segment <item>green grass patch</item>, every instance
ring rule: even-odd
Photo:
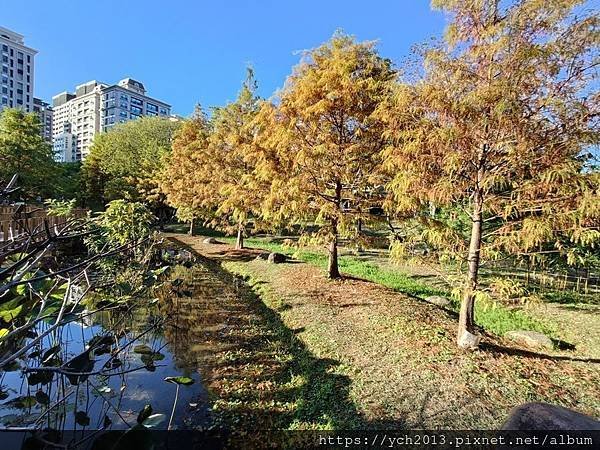
[[[583,294],[578,292],[568,291],[540,291],[539,294],[544,300],[552,303],[565,304],[578,304],[583,303],[600,305],[600,295],[596,294]]]
[[[380,284],[402,293],[413,296],[448,295],[450,293],[427,285],[404,273],[380,267],[373,263],[364,261],[352,256],[340,256],[338,263],[341,271],[346,274]],[[326,254],[300,249],[299,250],[273,242],[269,242],[259,238],[250,238],[245,241],[245,246],[286,254],[304,262],[311,264],[325,270],[327,266],[328,258]],[[236,238],[223,238],[230,243],[234,243]]]
[[[549,324],[541,321],[532,317],[522,310],[510,309],[501,305],[497,305],[493,306],[476,303],[475,310],[475,322],[485,329],[498,335],[503,335],[507,332],[513,330],[524,330],[537,331],[545,334],[554,339],[558,339],[557,330]],[[455,309],[458,310],[458,304]]]
[[[418,279],[400,271],[379,266],[371,262],[364,261],[352,256],[339,256],[339,267],[343,273],[370,281],[387,287],[404,294],[424,299],[429,296],[438,295],[451,298],[450,291],[431,286]],[[499,304],[493,305],[485,305],[478,302],[475,308],[476,323],[488,331],[498,335],[504,335],[507,331],[516,330],[526,330],[542,332],[552,338],[558,339],[556,328],[529,315],[524,310],[511,309]],[[325,270],[327,266],[327,254],[289,247],[276,242],[270,242],[264,238],[250,238],[245,240],[245,246],[253,248],[258,248],[273,252],[282,253]],[[458,313],[459,307],[459,302],[452,300],[451,308]],[[226,236],[222,239],[230,243],[235,243],[235,238]]]

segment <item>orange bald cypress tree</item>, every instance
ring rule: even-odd
[[[495,249],[512,253],[537,251],[544,242],[551,242],[556,252],[566,251],[559,236],[567,232],[572,242],[592,245],[600,240],[598,178],[588,167],[588,149],[599,142],[600,95],[593,87],[598,75],[598,16],[593,14],[573,15],[585,2],[575,0],[526,0],[501,2],[494,0],[467,2],[456,0],[436,0],[432,4],[451,15],[444,48],[426,51],[424,77],[415,84],[399,86],[396,97],[379,111],[389,127],[388,136],[395,142],[384,154],[386,165],[395,175],[389,186],[393,196],[392,209],[399,211],[429,204],[465,207],[470,220],[470,239],[465,248],[468,268],[459,319],[458,344],[462,347],[475,347],[478,341],[474,328],[474,309],[481,258]]]
[[[317,236],[327,242],[329,254],[328,274],[329,278],[339,278],[338,257],[338,238],[355,227],[356,221],[366,216],[374,194],[383,183],[376,169],[380,162],[380,153],[384,146],[383,123],[373,116],[379,105],[390,93],[396,76],[390,61],[379,56],[372,42],[357,42],[352,37],[337,33],[330,41],[307,53],[288,79],[275,104],[264,104],[257,120],[260,130],[257,140],[273,164],[267,167],[274,171],[266,176],[272,177],[271,189],[265,204],[265,217],[274,222],[292,224],[314,222],[321,228]]]

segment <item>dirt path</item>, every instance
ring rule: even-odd
[[[323,373],[315,380],[309,369],[303,376],[313,380],[310,391],[311,409],[303,409],[304,396],[291,406],[292,427],[324,426],[345,427],[365,427],[481,429],[499,427],[512,407],[528,401],[544,401],[563,405],[600,417],[600,364],[591,362],[570,361],[568,354],[541,355],[510,347],[508,342],[487,337],[481,351],[461,353],[454,344],[455,318],[452,313],[369,282],[353,279],[329,282],[316,267],[298,262],[274,265],[256,258],[260,250],[235,251],[227,244],[202,244],[202,238],[178,235],[177,239],[231,272],[245,277],[267,307],[263,313],[272,314],[282,326],[297,338],[306,354],[316,361],[330,361],[324,374],[348,381],[344,388],[328,385]],[[328,409],[323,406],[330,398],[329,389],[338,390],[355,412],[345,416],[321,417]],[[323,396],[322,403],[314,397]]]

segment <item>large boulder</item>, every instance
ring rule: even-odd
[[[595,430],[600,430],[600,422],[591,417],[569,409],[559,406],[535,402],[537,403],[528,403],[517,407],[512,410],[508,418],[502,426],[502,430],[568,430],[572,431]]]
[[[433,295],[435,296],[430,296],[424,299],[428,302],[441,307],[445,307],[449,306],[451,302],[446,298],[441,296]]]
[[[213,237],[208,237],[203,240],[204,245],[205,244],[218,244],[219,242]]]
[[[267,259],[269,263],[277,264],[285,262],[287,258],[285,254],[277,253],[274,252],[269,254],[268,259]]]
[[[547,336],[540,332],[523,330],[514,330],[506,333],[505,337],[513,341],[518,344],[534,349],[541,349],[552,350],[554,347],[553,341]]]

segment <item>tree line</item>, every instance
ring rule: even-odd
[[[363,224],[382,223],[390,228],[392,254],[401,255],[415,247],[432,249],[441,257],[465,260],[468,268],[462,296],[457,342],[462,347],[476,346],[474,311],[482,260],[513,258],[537,264],[561,261],[572,266],[598,264],[600,233],[600,178],[596,163],[599,139],[598,44],[598,17],[583,0],[538,0],[464,2],[456,0],[432,1],[432,6],[443,10],[450,19],[443,42],[419,48],[410,63],[398,65],[380,55],[374,42],[362,42],[340,32],[318,48],[305,52],[279,92],[269,99],[259,98],[254,72],[250,69],[236,100],[207,113],[199,106],[191,118],[179,124],[154,118],[127,123],[97,137],[82,170],[81,182],[86,201],[100,204],[119,197],[175,208],[179,218],[192,222],[200,220],[238,235],[237,246],[243,247],[243,238],[252,230],[313,229],[313,240],[327,244],[329,254],[328,277],[339,278],[338,249],[339,238],[359,238]]]
[[[358,42],[352,37],[337,32],[328,43],[305,53],[279,93],[269,100],[259,99],[251,70],[236,101],[214,111],[209,120],[201,111],[178,131],[159,183],[169,202],[187,217],[203,217],[238,229],[238,248],[249,222],[256,228],[317,224],[317,236],[329,244],[329,278],[338,278],[337,248],[339,236],[355,236],[357,224],[382,219],[417,223],[420,231],[411,238],[400,236],[397,251],[418,238],[465,259],[469,267],[460,310],[458,344],[465,347],[476,345],[474,310],[481,259],[510,255],[526,258],[560,255],[573,263],[597,258],[600,235],[599,177],[592,154],[598,143],[599,92],[594,88],[598,73],[598,15],[581,13],[581,1],[550,1],[486,2],[434,1],[433,6],[444,10],[451,18],[443,44],[423,49],[417,71],[402,67],[379,55],[373,42]]]

